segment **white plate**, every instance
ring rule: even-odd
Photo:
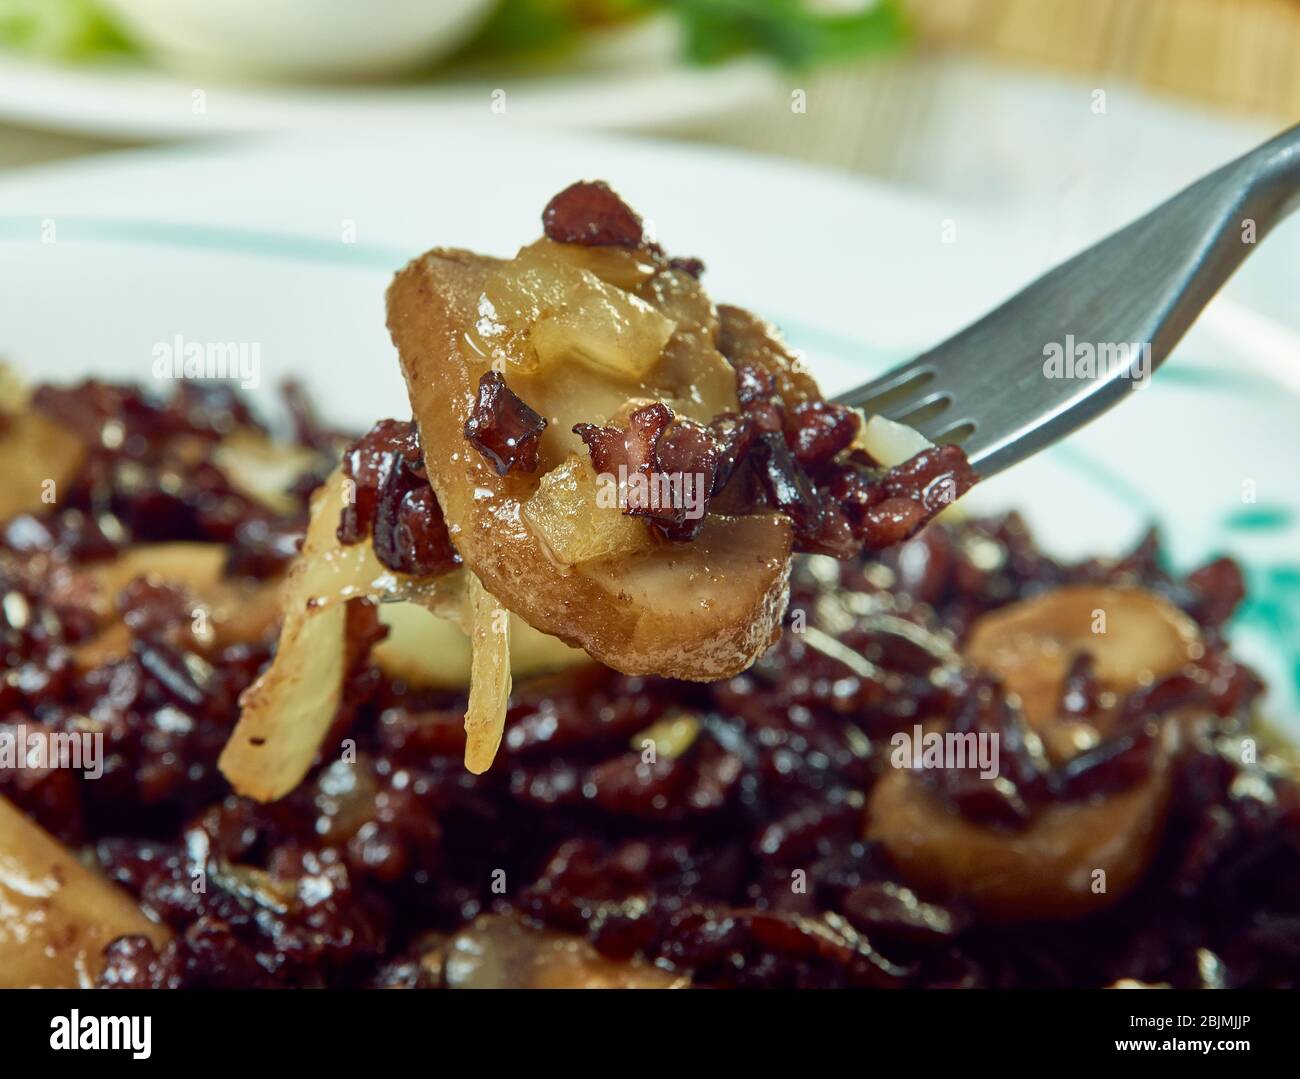
[[[266,140],[252,144],[142,152],[15,174],[0,183],[0,352],[39,379],[70,379],[90,374],[148,382],[155,343],[186,340],[257,343],[263,364],[260,395],[271,409],[276,381],[290,375],[304,379],[332,416],[356,424],[410,412],[384,326],[383,291],[394,268],[431,245],[459,245],[504,255],[539,232],[539,210],[551,194],[577,177],[605,177],[645,213],[669,251],[704,257],[713,296],[755,308],[782,326],[830,390],[844,387],[969,322],[1043,269],[1039,253],[1007,243],[1005,228],[984,228],[963,213],[957,243],[943,243],[943,223],[957,208],[759,158],[648,141],[536,134],[511,126],[489,134],[479,125],[422,139]],[[1184,570],[1221,551],[1235,554],[1247,568],[1253,597],[1235,625],[1240,648],[1273,682],[1272,711],[1286,722],[1300,715],[1300,521],[1297,341],[1262,314],[1235,306],[1228,290],[1148,388],[1066,443],[976,489],[971,508],[1020,507],[1050,549],[1068,556],[1120,552],[1151,522],[1162,526],[1175,566]],[[1295,231],[1281,230],[1254,258],[1294,274]]]
[[[87,65],[59,65],[0,51],[0,117],[37,126],[116,138],[191,138],[218,134],[316,130],[361,131],[384,125],[418,138],[431,137],[443,123],[475,118],[486,124],[499,119],[503,100],[506,114],[541,125],[590,129],[651,130],[727,115],[759,99],[775,85],[772,67],[758,59],[740,59],[709,68],[690,68],[675,62],[676,46],[656,26],[604,39],[550,70],[435,74],[426,79],[388,84],[346,86],[222,82],[213,77],[179,74],[131,60]]]

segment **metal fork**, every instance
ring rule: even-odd
[[[1211,298],[1269,230],[1300,204],[1300,129],[1298,125],[1198,181],[1142,217],[1044,275],[1001,306],[935,348],[835,400],[912,425],[933,441],[962,444],[975,470],[985,478],[1025,458],[1085,424],[1130,394],[1164,361]],[[1059,376],[1044,361],[1062,358],[1070,334],[1079,361],[1087,360],[1086,345],[1093,348],[1095,373],[1090,376],[1085,362]]]

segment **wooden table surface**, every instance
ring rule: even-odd
[[[1153,91],[1224,108],[1270,116],[1282,120],[1300,118],[1300,2],[1296,0],[903,0],[924,41],[978,50],[999,58],[1087,76],[1124,77]]]

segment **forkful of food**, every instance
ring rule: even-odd
[[[905,541],[978,482],[1069,433],[1120,400],[1163,362],[1207,301],[1254,247],[1241,242],[1241,220],[1250,217],[1259,239],[1295,205],[1300,191],[1300,128],[1295,128],[1198,182],[1136,222],[1048,273],[992,313],[923,356],[831,401],[768,322],[740,308],[713,304],[700,285],[700,260],[672,257],[645,235],[641,220],[605,183],[579,181],[555,196],[543,211],[543,236],[507,260],[436,248],[398,272],[388,294],[388,325],[398,351],[414,419],[382,421],[353,446],[314,500],[307,538],[287,581],[277,657],[242,699],[242,715],[220,761],[236,790],[264,801],[284,795],[306,774],[338,709],[348,657],[364,630],[356,601],[417,604],[463,629],[473,645],[465,761],[473,773],[489,768],[502,738],[513,670],[534,672],[583,654],[627,674],[712,682],[743,671],[779,637],[788,601],[791,558],[801,551],[848,558]],[[1079,340],[1135,342],[1124,358],[1087,378],[1047,378],[1043,351],[1069,331]]]

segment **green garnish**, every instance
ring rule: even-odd
[[[666,0],[663,6],[679,15],[687,34],[687,56],[697,63],[713,63],[746,53],[765,54],[788,66],[796,68],[857,57],[896,44],[904,38],[904,22],[897,4],[887,0],[850,13],[826,13],[805,0]]]
[[[686,57],[694,63],[713,64],[743,54],[764,54],[789,67],[807,67],[821,62],[847,59],[892,46],[905,38],[905,24],[897,0],[858,4],[859,10],[836,10],[845,4],[816,3],[811,0],[548,0],[504,0],[466,51],[475,58],[497,55],[539,55],[560,52],[577,44],[586,30],[665,12],[675,17],[682,27]]]
[[[130,50],[131,46],[112,22],[92,0],[0,0],[0,45],[52,59],[73,60]]]
[[[762,54],[795,68],[855,57],[896,44],[906,36],[898,0],[868,1],[855,5],[845,0],[573,0],[503,0],[460,56],[473,61],[534,58],[558,55],[579,44],[588,30],[627,23],[655,14],[670,14],[681,26],[685,58],[699,64],[717,63],[742,54]],[[95,0],[0,0],[0,46],[52,59],[77,61],[136,50],[131,42]]]

